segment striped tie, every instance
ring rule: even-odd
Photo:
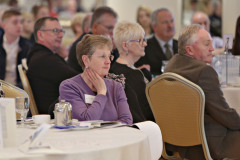
[[[167,49],[166,50],[165,54],[167,59],[168,61],[172,56],[172,52],[170,51],[168,43],[167,43],[163,46]]]

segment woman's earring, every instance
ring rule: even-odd
[[[88,69],[88,66],[84,67],[87,69]]]
[[[128,50],[126,50],[126,56],[128,56]]]

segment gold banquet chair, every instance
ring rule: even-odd
[[[29,97],[27,93],[23,90],[5,81],[1,80],[0,81],[2,83],[2,87],[6,98],[10,98],[23,97],[27,97],[29,100]],[[16,113],[16,118],[19,119],[20,119],[20,114],[18,113]]]
[[[30,100],[30,104],[29,105],[31,106],[29,106],[32,116],[34,115],[38,115],[39,114],[38,111],[35,101],[32,91],[28,78],[26,74],[26,71],[20,63],[18,66],[18,69],[20,76],[21,81],[24,89],[27,93],[29,96]]]
[[[201,88],[197,85],[177,74],[173,73],[164,73],[155,79],[146,86],[146,92],[147,98],[154,115],[156,122],[159,126],[161,128],[163,140],[163,150],[162,154],[163,158],[168,159],[174,158],[174,156],[168,156],[165,147],[165,143],[167,143],[178,146],[189,146],[202,145],[202,146],[206,160],[212,160],[208,147],[205,134],[204,123],[205,96]]]

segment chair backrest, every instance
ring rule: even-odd
[[[2,88],[4,92],[6,98],[10,98],[23,97],[27,97],[29,100],[29,97],[27,93],[23,90],[5,81],[1,80],[0,81],[2,84]],[[16,114],[17,119],[20,119],[20,115],[21,114],[17,113]]]
[[[32,91],[28,78],[26,74],[26,70],[24,70],[22,65],[20,63],[18,66],[18,69],[20,77],[24,90],[28,93],[30,100],[30,110],[33,117],[33,115],[37,115],[39,114],[38,111],[35,101]]]
[[[204,93],[200,87],[192,82],[177,74],[173,73],[164,73],[155,79],[146,86],[146,92],[147,98],[154,115],[156,122],[161,129],[163,138],[163,142],[178,146],[187,146],[202,145],[205,157],[208,160],[212,160],[209,151],[206,139],[204,125],[204,119],[205,97]],[[164,158],[169,159],[170,157],[166,153],[164,145],[163,155]]]

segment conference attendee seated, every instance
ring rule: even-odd
[[[147,42],[145,38],[145,32],[141,26],[137,23],[133,23],[124,21],[126,22],[121,22],[116,25],[114,29],[113,35],[115,44],[119,52],[119,57],[113,65],[111,66],[110,73],[113,73],[119,75],[123,74],[126,78],[125,83],[125,90],[128,101],[133,118],[133,122],[140,122],[145,120],[149,120],[154,121],[154,118],[150,107],[147,100],[145,93],[145,88],[148,81],[145,77],[141,70],[134,67],[134,63],[141,57],[145,55],[144,49],[147,45]]]
[[[210,22],[209,18],[207,14],[202,12],[195,12],[192,17],[191,22],[193,24],[199,24],[203,26],[205,30],[207,30],[210,34]],[[223,41],[221,37],[213,36],[212,37],[212,44],[214,49],[213,53],[214,55],[219,54],[224,52],[223,43]]]
[[[240,16],[238,16],[236,24],[235,32],[234,36],[235,34],[233,45],[232,50],[231,50],[233,55],[240,55]]]
[[[47,114],[50,106],[54,106],[58,102],[59,92],[59,86],[62,81],[77,75],[77,72],[70,67],[68,65],[56,52],[58,52],[60,48],[63,36],[64,36],[64,31],[57,18],[49,17],[45,17],[38,19],[34,26],[34,37],[36,38],[36,42],[32,48],[31,48],[27,58],[28,69],[27,73],[37,106],[38,110],[40,114]]]
[[[9,9],[11,10],[7,10],[3,13],[2,20],[2,26],[4,30],[3,34],[0,37],[0,79],[4,80],[11,84],[16,85],[19,87],[22,87],[21,82],[17,68],[17,64],[21,64],[21,60],[26,57],[28,52],[31,45],[31,43],[26,39],[22,37],[21,38],[22,27],[23,29],[22,20],[22,16],[20,11],[13,9]]]
[[[173,72],[178,74],[182,76],[196,84],[202,89],[205,95],[205,109],[204,124],[206,137],[211,156],[214,159],[221,159],[225,158],[234,159],[240,159],[240,154],[239,150],[240,146],[240,117],[234,108],[230,108],[225,99],[219,83],[218,76],[215,70],[210,66],[213,57],[212,53],[214,49],[212,45],[212,39],[208,31],[205,30],[202,26],[197,24],[193,24],[183,29],[179,37],[178,42],[178,54],[173,57],[169,62],[165,69],[165,72]],[[200,160],[205,159],[203,153],[201,146],[189,147],[184,147],[184,148],[175,146],[167,145],[167,149],[171,150],[175,150],[179,151],[182,158],[192,159],[196,160]]]
[[[117,22],[117,13],[111,8],[106,6],[102,6],[102,7],[97,8],[94,12],[91,19],[91,32],[90,32],[87,34],[100,35],[109,35],[112,39],[113,34],[113,30],[115,25]],[[87,33],[83,33],[73,44],[70,50],[70,52],[68,58],[68,62],[70,66],[81,73],[83,72],[83,70],[79,64],[77,59],[76,56],[76,47],[79,41],[83,40],[82,39]],[[117,50],[115,48],[112,52],[112,55],[114,55],[114,61],[118,58],[119,54]]]
[[[43,17],[47,17],[51,15],[50,14],[49,9],[47,5],[37,4],[33,6],[31,11],[33,15],[35,23],[38,19],[39,19]],[[35,38],[33,33],[30,38],[30,41],[33,43],[35,43]]]
[[[150,65],[150,70],[154,77],[155,76],[162,74],[162,65],[163,61],[167,61],[170,60],[173,55],[177,53],[177,40],[173,39],[174,36],[176,31],[175,30],[174,16],[173,15],[167,8],[161,8],[154,11],[151,16],[151,24],[154,31],[154,34],[152,38],[148,39],[148,44],[145,49],[145,56],[141,57],[134,65],[140,68],[146,67],[142,65]]]
[[[118,121],[127,124],[132,124],[132,117],[124,90],[122,84],[111,79],[105,79],[104,76],[107,75],[110,68],[110,64],[112,59],[113,58],[111,54],[112,46],[112,42],[110,38],[102,35],[93,35],[87,34],[78,44],[76,49],[77,57],[79,63],[83,69],[83,73],[62,82],[60,86],[59,93],[60,93],[59,100],[64,99],[72,105],[72,117],[81,121],[91,120],[95,120]]]

